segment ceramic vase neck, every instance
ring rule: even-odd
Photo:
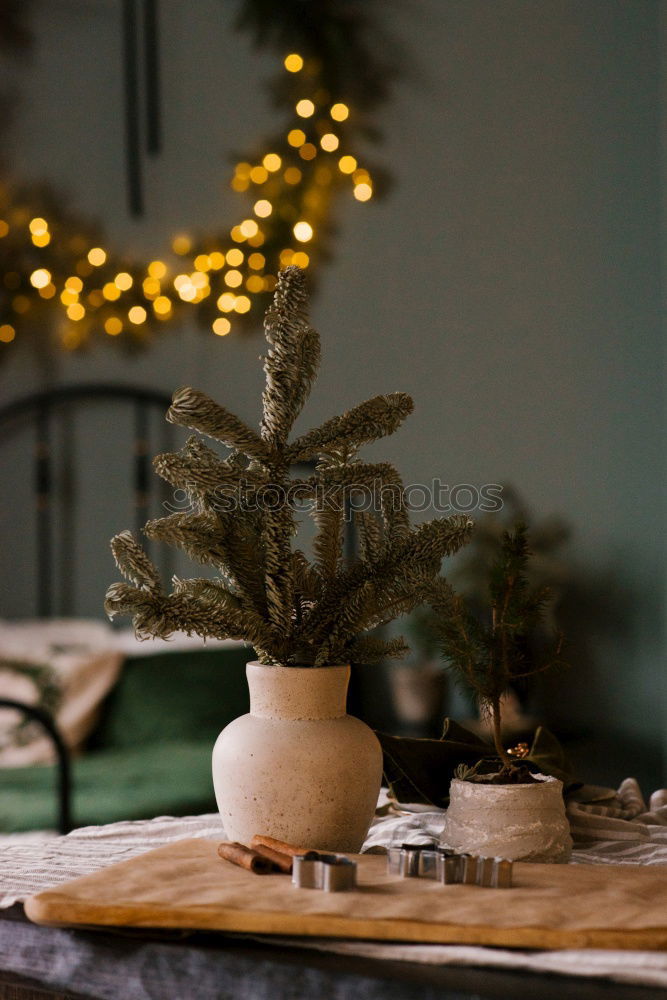
[[[346,665],[317,668],[270,666],[251,661],[246,668],[250,697],[250,714],[257,717],[281,720],[311,720],[339,718],[346,715],[346,699],[351,667]]]

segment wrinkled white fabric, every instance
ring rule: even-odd
[[[0,907],[7,907],[39,891],[179,839],[199,837],[221,840],[225,834],[218,814],[184,818],[162,817],[146,821],[113,823],[106,826],[81,828],[64,837],[47,836],[40,841],[0,837]],[[515,969],[609,979],[620,982],[667,987],[667,953],[594,950],[527,951],[465,946],[402,944],[322,939],[280,938],[284,946],[305,947],[345,954],[438,965],[466,965]],[[629,777],[617,790],[589,805],[578,803],[571,818],[576,842],[571,863],[604,864],[667,864],[667,789],[653,793],[647,808],[636,781]],[[392,806],[382,794],[379,809],[363,849],[378,852],[401,842],[423,843],[438,840],[444,821],[444,810]],[[593,840],[593,831],[603,831],[606,839]],[[632,838],[628,834],[641,828],[641,834]],[[265,940],[277,943],[275,936]]]

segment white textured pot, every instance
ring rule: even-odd
[[[377,738],[366,724],[346,714],[346,696],[350,673],[349,665],[314,668],[267,666],[252,662],[246,666],[250,697],[250,714],[238,718],[222,731],[213,750],[213,777],[216,797],[227,838],[247,844],[254,834],[263,834],[308,848],[354,853],[360,850],[374,814],[382,775],[382,752]]]
[[[571,856],[572,843],[562,795],[562,782],[554,777],[536,774],[539,783],[529,784],[496,785],[453,779],[450,788],[450,801],[441,838],[441,845],[457,851],[516,860],[539,862],[567,862]]]

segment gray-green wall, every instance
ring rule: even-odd
[[[395,439],[372,450],[394,458],[409,482],[513,482],[538,513],[561,513],[574,529],[570,552],[585,595],[572,613],[574,667],[547,689],[554,720],[607,733],[629,774],[641,754],[643,772],[656,781],[666,725],[664,641],[663,343],[661,283],[661,128],[666,91],[660,77],[663,50],[660,0],[421,0],[383,6],[407,54],[408,71],[381,117],[387,141],[380,152],[395,177],[395,189],[385,203],[342,204],[335,262],[324,271],[312,313],[324,339],[324,369],[305,419],[311,423],[376,392],[404,389],[416,396],[416,412]],[[77,206],[100,217],[116,245],[141,254],[158,253],[171,234],[190,225],[212,228],[237,218],[238,198],[226,189],[228,154],[249,147],[275,124],[261,83],[276,67],[273,59],[250,50],[247,38],[229,32],[232,4],[164,0],[165,153],[148,166],[148,214],[139,225],[125,211],[117,4],[103,1],[35,3],[35,49],[30,63],[13,73],[20,104],[10,146],[11,161],[25,173],[61,183]],[[166,389],[191,381],[255,421],[261,380],[260,338],[217,338],[186,329],[168,335],[148,353],[131,361],[110,349],[63,360],[54,380],[123,380]],[[82,612],[96,613],[111,570],[105,538],[128,521],[116,500],[100,443],[85,454],[95,502],[83,530],[92,548],[78,593]],[[21,578],[7,589],[3,614],[29,613],[27,561],[9,517],[27,518],[25,474],[16,455],[5,472],[4,571]],[[0,371],[1,396],[12,399],[40,382],[27,352],[18,352]]]

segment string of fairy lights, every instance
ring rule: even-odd
[[[83,347],[98,335],[136,345],[146,341],[157,329],[193,309],[199,322],[222,338],[263,312],[280,268],[293,263],[307,269],[327,255],[326,242],[332,231],[332,198],[346,188],[358,202],[366,202],[374,196],[374,181],[368,169],[360,165],[350,146],[355,131],[354,112],[347,104],[334,100],[321,84],[319,64],[293,51],[284,58],[284,72],[289,75],[290,111],[285,128],[256,155],[236,163],[230,188],[250,200],[251,208],[229,231],[196,237],[181,233],[173,238],[169,255],[146,263],[127,262],[78,223],[60,217],[56,202],[43,208],[31,197],[0,190],[0,346],[17,342],[37,326],[47,324],[59,345],[70,352]]]

